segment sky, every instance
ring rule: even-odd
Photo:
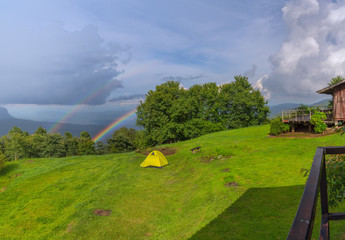
[[[233,81],[235,75],[245,75],[255,88],[260,89],[270,105],[289,102],[309,104],[330,97],[326,95],[318,95],[315,91],[326,87],[331,78],[340,75],[345,76],[345,1],[325,0],[240,0],[173,0],[49,0],[0,0],[0,106],[6,107],[13,116],[32,120],[92,123],[107,115],[110,119],[122,115],[136,107],[148,91],[169,80],[179,81],[184,88],[212,81],[220,84]],[[64,119],[67,113],[72,113],[69,117]]]

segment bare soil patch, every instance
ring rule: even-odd
[[[229,172],[231,170],[229,168],[225,168],[225,169],[220,170],[223,172]]]
[[[92,212],[96,215],[103,216],[108,216],[110,215],[112,211],[110,210],[98,209],[96,209]]]
[[[234,182],[228,182],[224,185],[229,188],[230,187],[235,187],[240,185],[236,184],[238,183],[236,182],[232,181]]]
[[[2,189],[1,187],[0,193],[4,192],[7,188],[5,185]]]
[[[282,133],[276,136],[272,136],[270,135],[267,137],[274,138],[303,138],[307,139],[310,138],[321,137],[333,134],[337,132],[337,129],[331,128],[327,128],[325,132],[320,134],[313,132],[304,131],[290,132]]]
[[[140,153],[146,156],[151,152],[155,150],[160,151],[160,152],[164,154],[163,155],[167,156],[168,155],[172,155],[176,153],[177,152],[177,148],[161,147],[157,147],[159,148],[145,149],[140,151]]]

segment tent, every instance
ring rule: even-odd
[[[142,167],[160,167],[160,168],[168,164],[168,162],[165,156],[160,152],[155,150],[156,151],[152,151],[140,165]]]

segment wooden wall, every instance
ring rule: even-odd
[[[345,84],[340,84],[342,85],[337,86],[334,88],[333,97],[333,114],[334,120],[345,120]]]

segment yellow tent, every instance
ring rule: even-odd
[[[168,164],[168,162],[165,156],[160,152],[155,150],[156,151],[152,151],[141,164],[140,166],[143,167],[150,167],[148,166],[157,167],[162,167]]]

